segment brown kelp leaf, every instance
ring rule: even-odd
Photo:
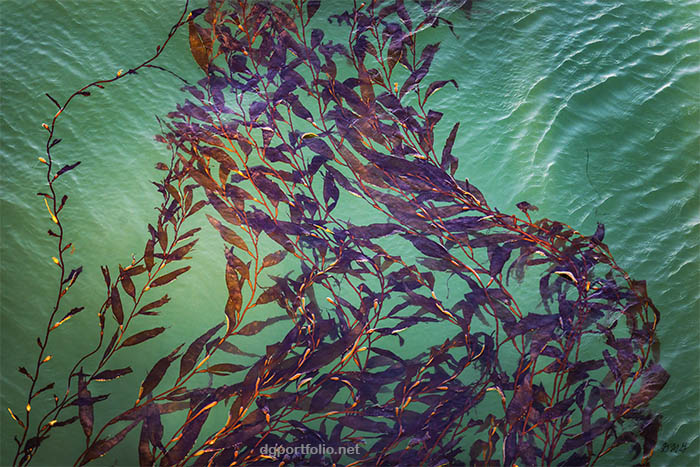
[[[35,397],[39,394],[48,390],[52,389],[55,385],[55,384],[56,383],[52,382],[38,390],[33,394],[33,397]]]
[[[138,447],[139,459],[139,467],[149,467],[153,465],[154,461],[154,456],[149,444],[150,438],[150,431],[148,421],[148,419],[144,419],[140,435]]]
[[[160,465],[163,467],[177,465],[186,455],[192,448],[200,432],[202,427],[210,412],[210,409],[202,411],[197,411],[196,418],[187,420],[179,439],[176,444],[172,447],[162,459]]]
[[[219,350],[236,355],[240,355],[245,356],[257,358],[258,355],[251,353],[246,352],[242,350],[233,344],[227,341],[223,341],[219,346]]]
[[[18,370],[19,372],[27,377],[32,381],[33,381],[33,377],[30,374],[28,370],[24,367],[19,367]]]
[[[149,394],[160,382],[171,364],[175,359],[177,353],[183,345],[180,345],[169,355],[160,359],[154,366],[147,375],[140,387],[137,403],[139,402],[144,395]]]
[[[256,305],[260,305],[264,304],[269,303],[281,297],[281,293],[278,286],[273,286],[264,291],[259,297],[256,302]]]
[[[125,292],[130,296],[131,296],[134,301],[136,300],[135,291],[135,287],[132,280],[128,274],[124,274],[124,270],[120,267],[121,278],[120,281]]]
[[[189,40],[191,53],[195,61],[205,73],[208,73],[209,58],[209,54],[201,37],[200,36],[195,23],[191,20],[189,23]]]
[[[151,329],[142,331],[126,339],[121,345],[121,347],[133,346],[155,337],[165,331],[165,327],[158,327]]]
[[[80,464],[81,466],[86,464],[91,461],[104,455],[111,449],[123,440],[126,436],[134,427],[140,423],[140,420],[131,423],[127,427],[123,429],[112,438],[102,439],[96,441],[88,448],[83,457]]]
[[[225,226],[219,221],[211,216],[207,214],[207,217],[209,221],[217,230],[225,241],[230,244],[245,251],[248,251],[248,248],[244,240],[237,234],[232,230]]]
[[[279,251],[266,255],[263,260],[263,268],[269,267],[275,265],[279,263],[284,259],[287,254],[286,250],[279,250]]]
[[[286,316],[281,316],[270,318],[264,321],[255,321],[248,324],[239,330],[236,334],[241,335],[248,336],[256,334],[269,325],[274,323],[285,319],[289,319],[289,317],[285,315]]]
[[[133,277],[141,274],[145,272],[146,272],[146,267],[143,265],[135,265],[137,266],[132,266],[125,269],[126,274],[130,277]]]
[[[225,306],[225,314],[227,318],[227,333],[237,325],[238,318],[237,313],[241,310],[242,304],[242,296],[241,291],[239,287],[233,289],[229,288],[229,297]]]
[[[295,33],[297,32],[297,27],[293,19],[286,13],[280,8],[272,4],[268,4],[268,8],[276,21],[279,25],[286,28]]]
[[[194,366],[205,344],[224,324],[220,323],[206,332],[190,344],[190,345],[183,355],[180,366],[179,377],[180,378],[184,377]]]
[[[186,267],[180,268],[169,273],[163,276],[157,278],[151,282],[150,286],[151,288],[164,285],[176,279],[178,276],[187,271],[192,267],[187,265]]]
[[[92,378],[93,381],[108,381],[113,380],[130,373],[133,371],[130,367],[114,370],[106,370],[99,373]]]
[[[217,364],[211,366],[206,369],[207,372],[214,374],[220,375],[224,375],[233,373],[247,369],[248,367],[244,365],[240,365],[227,363],[223,363]]]
[[[122,305],[119,292],[115,284],[111,290],[111,299],[110,301],[113,314],[118,324],[121,325],[123,324],[124,317]]]
[[[154,242],[152,239],[147,241],[144,253],[144,259],[146,267],[149,272],[152,270],[154,263]]]
[[[169,295],[165,295],[157,300],[146,305],[139,310],[136,314],[150,314],[152,309],[158,308],[170,301]]]
[[[197,243],[198,239],[197,239],[177,249],[167,256],[169,261],[179,260],[183,259],[196,243]]]
[[[90,437],[92,433],[94,421],[94,416],[92,398],[82,375],[80,375],[78,381],[78,390],[79,420],[85,434],[86,438]]]
[[[109,270],[107,266],[101,266],[101,271],[102,271],[105,282],[108,288],[110,287],[111,283],[110,275]]]

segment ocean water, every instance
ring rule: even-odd
[[[437,79],[457,78],[459,90],[446,87],[433,96],[433,107],[445,113],[437,139],[446,137],[454,121],[462,122],[454,153],[460,155],[460,176],[469,178],[500,211],[515,212],[515,203],[526,200],[539,207],[538,215],[564,222],[589,235],[600,221],[606,225],[606,241],[618,263],[636,279],[645,279],[662,318],[658,328],[663,365],[672,377],[652,405],[664,416],[653,465],[700,466],[700,273],[700,170],[700,1],[483,1],[476,3],[469,22],[458,11],[449,16],[455,24],[455,35],[446,29],[424,31],[424,42],[443,42],[430,73]],[[1,338],[0,397],[0,466],[12,463],[16,427],[4,408],[23,408],[27,379],[16,371],[19,365],[30,365],[37,349],[35,340],[52,306],[57,269],[52,263],[53,243],[45,234],[52,223],[37,192],[43,190],[45,173],[40,162],[46,134],[40,123],[49,122],[57,109],[43,94],[48,92],[61,101],[81,85],[128,69],[149,57],[178,17],[183,4],[178,1],[147,2],[104,0],[0,0],[0,126],[0,327]],[[59,188],[70,196],[63,221],[77,250],[70,260],[86,268],[68,303],[88,309],[55,341],[54,362],[47,366],[47,378],[62,378],[62,364],[92,343],[76,336],[91,336],[104,287],[99,265],[129,264],[132,253],[138,255],[158,197],[150,181],[159,177],[153,163],[168,157],[152,138],[159,130],[155,115],[165,115],[181,100],[180,81],[166,72],[151,70],[73,103],[59,123],[58,136],[64,140],[54,153],[60,164],[82,160],[81,166],[62,178]],[[217,321],[225,298],[221,244],[215,231],[205,229],[196,250],[189,281],[168,292],[172,297],[165,350],[198,334]],[[41,450],[34,465],[71,465],[82,444],[79,427],[59,431]],[[184,30],[175,37],[158,63],[193,81],[198,77]],[[133,444],[104,459],[103,465],[134,465]],[[106,412],[136,398],[127,384],[106,403]],[[151,368],[146,358],[133,362],[136,375]],[[687,444],[684,452],[663,451],[664,443]]]

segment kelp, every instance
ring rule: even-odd
[[[170,150],[171,160],[156,165],[165,175],[155,184],[162,197],[156,221],[148,225],[143,255],[117,271],[103,267],[106,295],[99,313],[98,344],[68,372],[66,393],[40,421],[30,418],[30,402],[54,384],[35,390],[52,332],[83,309],[77,307],[53,325],[63,297],[83,269],[67,272],[63,230],[54,179],[78,164],[54,170],[52,154],[56,118],[75,97],[153,65],[149,61],[127,73],[80,89],[61,107],[49,129],[46,164],[49,193],[42,193],[58,232],[48,231],[58,241],[59,294],[33,371],[19,368],[31,381],[25,417],[14,416],[22,431],[14,464],[26,465],[55,428],[79,421],[85,436],[85,448],[76,447],[76,466],[104,456],[140,425],[137,454],[140,465],[535,465],[593,465],[615,448],[626,445],[639,463],[649,463],[662,418],[647,407],[670,377],[659,364],[658,315],[642,281],[633,280],[617,265],[604,241],[604,226],[589,237],[558,221],[531,218],[537,207],[524,201],[516,205],[523,215],[506,214],[490,206],[481,191],[457,174],[467,155],[454,153],[460,122],[453,122],[445,142],[437,141],[443,113],[427,107],[430,96],[445,86],[458,87],[454,79],[432,80],[430,69],[440,44],[422,44],[423,29],[454,25],[444,16],[457,8],[469,17],[473,2],[379,0],[356,4],[350,10],[326,15],[331,26],[346,35],[345,44],[327,39],[316,14],[323,5],[317,0],[295,0],[288,4],[243,0],[227,3],[211,0],[208,7],[182,15],[154,56],[186,24],[192,57],[205,76],[183,88],[184,102],[160,121],[164,132],[156,138]],[[222,322],[158,359],[146,374],[109,367],[111,356],[160,337],[165,325],[133,333],[132,322],[157,313],[170,299],[159,291],[187,279],[190,266],[165,266],[189,259],[201,227],[184,227],[195,220],[218,231],[224,246],[226,303],[220,313]],[[138,389],[135,404],[98,426],[94,413],[109,395],[91,383],[129,377]],[[538,293],[542,308],[520,308],[513,277]],[[266,446],[300,447],[322,444],[328,451],[271,455]],[[261,354],[252,351],[249,342],[273,326],[278,335]],[[359,447],[343,455],[339,447]]]

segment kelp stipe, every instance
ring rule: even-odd
[[[174,155],[158,188],[164,197],[157,224],[151,226],[143,257],[112,281],[106,267],[107,298],[102,310],[96,369],[87,374],[82,361],[68,375],[74,394],[61,402],[59,412],[73,404],[87,438],[76,464],[83,464],[105,454],[140,424],[139,459],[140,465],[372,465],[593,465],[614,448],[628,444],[643,464],[651,458],[661,419],[644,408],[669,379],[660,364],[655,330],[659,316],[642,282],[632,280],[616,264],[604,243],[602,224],[590,238],[557,221],[531,219],[535,206],[519,202],[520,218],[492,209],[476,187],[456,178],[460,158],[452,154],[459,123],[454,123],[445,143],[436,147],[435,128],[444,115],[427,107],[429,96],[454,80],[425,81],[439,44],[418,45],[417,32],[451,22],[440,16],[447,5],[469,11],[472,2],[421,1],[409,7],[401,0],[367,2],[328,18],[347,33],[347,44],[332,43],[309,22],[321,6],[319,1],[297,1],[287,5],[260,1],[212,2],[188,22],[191,55],[206,75],[196,86],[185,86],[189,98],[164,120],[162,140]],[[213,208],[207,219],[225,241],[227,301],[220,324],[156,361],[144,379],[104,366],[115,350],[159,336],[162,326],[126,338],[126,327],[137,315],[154,313],[167,296],[142,307],[141,296],[187,272],[187,266],[160,274],[162,264],[184,259],[194,244],[196,229],[180,234],[181,223],[205,205]],[[133,376],[140,389],[136,404],[96,430],[92,414],[100,399],[89,391],[91,381]],[[520,280],[537,274],[543,313],[522,310],[507,288],[510,275]],[[248,353],[246,336],[262,335],[274,322],[287,333],[258,356]],[[332,453],[270,454],[269,445],[300,446],[324,444]],[[165,436],[161,415],[183,413],[179,428]],[[107,310],[117,326],[111,339],[102,339]],[[361,217],[341,207],[358,201],[366,204]],[[213,429],[208,420],[213,412],[226,414],[226,421]],[[213,383],[197,388],[197,374],[211,375]],[[61,421],[38,433],[36,445]],[[357,453],[341,455],[339,448],[357,446]],[[446,336],[431,344],[429,336]]]

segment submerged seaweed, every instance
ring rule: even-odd
[[[67,197],[58,202],[53,180],[78,164],[54,170],[51,157],[56,119],[72,99],[150,65],[151,60],[123,75],[83,87],[58,109],[47,144],[49,193],[41,193],[59,231],[48,233],[58,239],[59,292],[34,370],[19,369],[31,380],[25,417],[14,416],[22,431],[14,464],[25,465],[55,428],[79,421],[87,447],[76,455],[79,466],[101,457],[140,426],[137,451],[140,465],[370,465],[592,465],[613,449],[628,444],[637,460],[646,463],[653,453],[661,418],[645,408],[670,377],[660,365],[655,331],[659,316],[642,281],[632,280],[615,262],[604,242],[604,226],[588,237],[559,222],[530,217],[537,207],[521,201],[519,217],[492,208],[477,188],[456,176],[464,156],[453,151],[460,122],[452,122],[448,138],[438,145],[435,134],[443,113],[427,108],[429,97],[443,87],[458,87],[453,79],[427,81],[439,44],[420,44],[419,31],[453,24],[441,15],[457,8],[469,15],[472,1],[422,0],[409,7],[401,0],[368,1],[327,18],[347,35],[346,43],[330,42],[312,20],[322,2],[297,0],[288,5],[253,0],[228,3],[212,0],[207,7],[182,16],[167,39],[187,25],[192,56],[206,76],[182,89],[189,97],[163,120],[159,140],[171,150],[171,161],[156,165],[166,174],[156,185],[163,198],[156,223],[149,225],[143,256],[116,273],[103,266],[107,295],[99,312],[98,345],[68,372],[69,390],[40,421],[30,420],[31,401],[55,383],[36,390],[50,335],[80,307],[57,319],[62,298],[83,270],[65,267],[65,242],[59,214]],[[204,206],[213,208],[205,216],[226,244],[225,282],[229,293],[221,323],[155,361],[147,375],[129,375],[139,387],[136,403],[98,427],[93,414],[107,394],[96,395],[92,383],[127,376],[133,369],[109,367],[114,352],[161,336],[164,325],[133,333],[132,321],[157,314],[170,298],[153,289],[186,279],[189,266],[165,267],[188,259],[200,228],[184,227]],[[510,277],[538,287],[541,310],[520,308]],[[263,335],[274,322],[282,332],[260,355],[249,352],[247,336]],[[323,444],[328,452],[269,453],[268,445],[301,446]],[[225,415],[221,423],[206,423],[214,413]],[[352,214],[360,202],[366,211]],[[358,447],[343,454],[339,447]]]

